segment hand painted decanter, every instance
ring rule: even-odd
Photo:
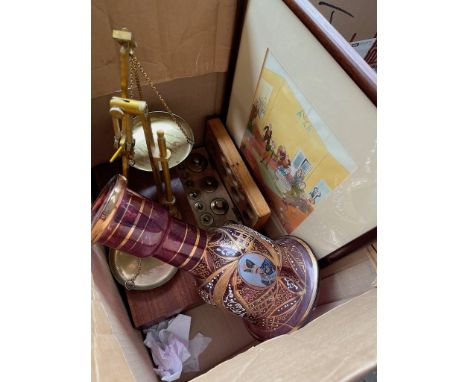
[[[92,206],[92,241],[140,257],[154,256],[163,261],[191,273],[200,280],[199,293],[205,302],[227,309],[244,318],[251,334],[261,341],[296,330],[310,321],[318,285],[318,269],[317,262],[309,246],[298,238],[286,236],[274,241],[243,225],[231,224],[206,231],[172,218],[165,208],[127,188],[126,178],[117,174],[106,185]]]

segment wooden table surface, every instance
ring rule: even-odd
[[[128,305],[134,326],[138,328],[148,327],[173,315],[203,303],[198,293],[197,281],[190,273],[179,270],[169,282],[157,288],[145,291],[127,290],[118,284],[119,288],[124,289]],[[141,194],[146,197],[155,200],[155,188],[151,172],[146,172],[129,168],[129,188]],[[97,196],[97,192],[102,189],[110,178],[121,171],[121,165],[118,161],[111,164],[106,164],[95,166],[92,171],[93,198]],[[173,176],[171,183],[177,202],[177,206],[182,215],[184,222],[195,225],[196,223],[185,195],[180,180]]]

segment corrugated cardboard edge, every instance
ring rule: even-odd
[[[165,82],[180,78],[192,77],[219,72],[226,72],[228,68],[237,4],[236,0],[208,0],[186,1],[161,0],[155,1],[148,0],[136,2],[127,0],[112,2],[100,0],[91,0],[91,18],[92,34],[91,51],[92,98],[107,95],[119,89],[119,44],[112,39],[112,30],[125,27],[131,31],[137,43],[136,54],[151,79],[157,83]]]
[[[376,310],[377,296],[377,291],[375,288],[333,309],[310,323],[298,331],[288,335],[281,336],[263,343],[221,364],[193,381],[199,382],[208,381],[259,381],[332,381],[354,380],[376,366],[377,360]]]
[[[143,343],[141,333],[132,327],[120,296],[108,268],[103,247],[93,244],[92,251],[92,307],[91,311],[92,325],[92,382],[129,382],[133,381],[144,382],[156,382],[159,380],[153,370],[151,359]]]

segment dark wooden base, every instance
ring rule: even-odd
[[[167,283],[157,288],[144,291],[135,290],[125,291],[132,318],[133,323],[136,328],[143,328],[155,324],[183,311],[199,305],[203,303],[198,293],[198,287],[196,279],[186,271],[178,270],[174,277]]]

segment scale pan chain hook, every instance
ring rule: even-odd
[[[157,96],[161,102],[164,108],[169,114],[171,118],[178,126],[184,135],[187,141],[190,145],[194,145],[194,140],[190,138],[187,134],[185,130],[177,119],[172,111],[169,107],[164,99],[157,89],[152,80],[151,80],[138,59],[133,53],[130,57],[131,63],[132,61],[131,67],[137,72],[136,67],[142,73],[145,79]]]

